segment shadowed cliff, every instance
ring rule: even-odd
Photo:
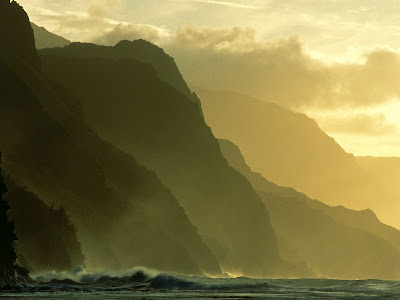
[[[400,208],[399,196],[364,171],[358,164],[354,156],[345,152],[335,141],[321,130],[315,121],[302,114],[292,112],[272,103],[262,101],[243,95],[227,92],[205,91],[199,89],[198,93],[200,97],[206,120],[217,137],[228,139],[238,145],[243,152],[250,167],[278,185],[289,186],[331,205],[341,205],[354,209],[372,209],[384,223],[400,228],[400,224],[397,213]]]
[[[17,7],[17,15],[25,15],[20,29],[13,30],[14,38],[8,42],[15,44],[5,47],[17,49],[15,53],[6,50],[0,58],[0,146],[4,148],[4,171],[17,185],[25,187],[29,195],[20,190],[25,196],[14,200],[15,216],[22,213],[18,208],[27,208],[31,203],[15,202],[39,199],[48,206],[63,207],[74,226],[78,228],[77,234],[88,267],[92,268],[125,269],[140,265],[161,270],[189,274],[220,273],[219,262],[202,241],[196,229],[191,223],[171,192],[162,184],[155,174],[139,164],[132,156],[124,153],[100,138],[82,120],[79,107],[72,92],[60,85],[54,85],[35,67],[37,54],[34,48],[32,30],[23,24],[29,24],[28,18],[21,8],[15,4],[0,2],[2,6],[0,11],[5,14],[12,15],[13,9]],[[19,52],[23,53],[29,49],[34,49],[33,53],[24,55],[22,61]],[[0,31],[2,35],[7,35],[8,26],[1,26]],[[31,252],[32,260],[41,260],[40,255]],[[32,43],[20,50],[19,45],[28,42]],[[63,219],[53,218],[54,226]],[[15,26],[21,24],[10,17]],[[29,245],[29,241],[21,240],[21,244]],[[29,39],[19,41],[30,34]]]
[[[265,203],[269,210],[272,224],[277,233],[279,249],[283,259],[293,262],[303,262],[312,270],[315,276],[346,279],[358,278],[362,279],[373,278],[397,280],[400,275],[400,231],[381,223],[372,211],[356,211],[340,207],[334,207],[328,206],[316,200],[312,200],[305,195],[297,192],[293,189],[275,185],[250,169],[238,147],[228,140],[219,140],[222,152],[230,165],[242,173],[250,181]],[[295,273],[290,276],[300,276]]]
[[[225,271],[257,276],[263,276],[273,273],[274,269],[280,262],[275,235],[269,221],[268,213],[248,181],[239,173],[227,164],[220,151],[218,143],[205,123],[199,105],[182,92],[159,79],[160,75],[151,65],[135,60],[116,60],[124,43],[120,43],[113,48],[84,44],[76,44],[60,49],[47,49],[41,52],[45,73],[49,77],[73,90],[81,101],[85,119],[101,136],[126,152],[130,153],[151,170],[155,170],[163,182],[172,190],[207,243],[217,255]],[[143,41],[138,41],[131,44],[144,43],[158,53],[159,49]],[[97,53],[107,51],[109,59]],[[129,52],[130,46],[125,50]]]
[[[191,92],[180,72],[172,57],[165,53],[163,49],[145,40],[139,39],[141,40],[129,41],[121,41],[113,47],[96,45],[85,43],[72,43],[68,49],[44,49],[41,51],[41,55],[51,54],[52,55],[61,55],[65,57],[96,58],[107,58],[119,60],[122,59],[133,59],[151,65],[154,69],[160,79],[184,94],[192,100],[199,103],[199,100],[196,95]]]
[[[27,268],[34,272],[50,271],[55,270],[61,271],[66,270],[71,270],[77,266],[85,266],[84,257],[81,251],[81,246],[77,237],[76,229],[71,223],[68,216],[63,208],[56,209],[52,207],[47,206],[33,194],[28,192],[9,180],[7,183],[7,191],[6,198],[11,207],[10,214],[10,219],[14,221],[15,227],[15,231],[18,237],[16,244],[16,248],[21,255],[24,261],[28,263]]]
[[[27,14],[18,3],[14,1],[10,2],[9,0],[0,0],[0,39],[1,43],[0,50],[0,54],[3,58],[10,56],[29,63],[33,67],[36,69],[40,69],[40,60],[35,47],[33,32]]]
[[[0,168],[0,237],[1,241],[0,246],[0,287],[6,284],[11,284],[15,282],[16,262],[17,256],[13,246],[14,242],[17,238],[14,232],[14,224],[9,221],[8,216],[9,204],[4,200],[4,195],[7,191],[5,184],[4,186],[3,178],[1,174],[1,166]],[[1,153],[0,155],[0,164],[1,162]]]

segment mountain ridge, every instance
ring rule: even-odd
[[[58,47],[63,47],[68,45],[72,42],[71,41],[50,32],[43,27],[41,27],[31,22],[31,25],[33,30],[35,41],[35,45],[37,49],[51,48]]]
[[[118,50],[114,48],[83,44],[75,44],[61,49],[48,49],[40,52],[45,72],[49,77],[75,91],[82,102],[85,119],[101,136],[124,151],[130,153],[148,168],[155,171],[177,197],[208,244],[222,262],[223,270],[257,276],[262,276],[266,272],[272,272],[279,263],[279,255],[275,245],[275,239],[266,209],[246,179],[239,173],[228,165],[220,152],[218,142],[205,122],[199,105],[184,93],[171,86],[154,74],[154,69],[148,64],[131,59],[115,61],[120,57]],[[105,57],[96,55],[96,48],[100,51],[112,51]],[[78,51],[81,46],[82,56]]]
[[[279,248],[284,259],[300,263],[304,263],[314,272],[314,276],[347,279],[356,277],[360,279],[376,278],[396,280],[400,274],[400,264],[395,264],[396,257],[400,257],[400,231],[381,223],[371,210],[355,211],[339,206],[335,207],[329,206],[317,200],[313,200],[291,188],[280,187],[270,182],[249,168],[239,148],[230,141],[220,139],[221,150],[230,164],[248,178],[265,203],[269,210],[272,224],[277,232]],[[367,264],[368,261],[381,261],[379,267],[374,264]],[[380,258],[383,253],[392,259],[385,260]]]
[[[190,274],[217,274],[221,272],[217,259],[205,244],[172,193],[162,184],[154,172],[150,171],[137,162],[134,158],[101,139],[86,124],[78,112],[80,107],[74,107],[73,93],[53,87],[52,82],[41,71],[41,65],[36,66],[34,40],[28,17],[21,7],[14,4],[6,4],[0,13],[9,13],[8,8],[18,8],[17,14],[25,17],[20,28],[15,27],[13,44],[6,47],[18,49],[15,53],[9,51],[0,57],[0,71],[3,79],[0,83],[0,124],[0,143],[3,154],[3,171],[9,177],[48,206],[55,205],[64,207],[76,227],[88,267],[114,269],[144,265],[162,270]],[[18,48],[25,35],[30,36],[25,42],[32,43],[23,49]],[[7,35],[7,26],[1,26],[0,35]],[[34,53],[21,55],[31,49]],[[16,26],[21,23],[12,20]],[[9,19],[0,19],[1,23]]]
[[[341,205],[357,210],[372,209],[383,222],[396,227],[400,227],[395,211],[400,204],[396,201],[400,197],[376,180],[360,166],[355,156],[344,151],[335,141],[319,128],[316,122],[305,115],[292,112],[273,104],[250,97],[230,92],[197,90],[201,100],[205,118],[217,137],[230,140],[241,148],[250,167],[271,181],[281,186],[290,186],[312,198],[316,198],[330,205]]]

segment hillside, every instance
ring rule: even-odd
[[[248,178],[265,203],[269,210],[272,224],[277,233],[279,249],[283,258],[289,261],[303,263],[310,268],[315,276],[320,277],[348,279],[353,278],[366,279],[370,278],[391,279],[397,279],[400,274],[400,231],[381,223],[376,217],[372,211],[356,211],[340,207],[334,207],[326,205],[319,201],[313,200],[291,188],[280,187],[268,181],[259,174],[254,172],[248,167],[242,154],[237,146],[227,140],[219,140],[222,152],[231,166],[235,168]],[[291,276],[299,276],[295,273]]]
[[[18,238],[15,244],[16,249],[19,256],[18,263],[23,264],[30,272],[57,271],[71,270],[78,266],[85,266],[85,258],[82,252],[81,246],[77,236],[77,231],[63,208],[54,208],[45,204],[33,194],[28,192],[10,180],[6,180],[8,192],[5,194],[5,198],[11,207],[9,214],[10,219],[15,223],[15,232]]]
[[[131,154],[148,168],[156,172],[164,184],[168,186],[184,208],[206,242],[217,255],[225,271],[257,276],[265,276],[273,271],[280,262],[274,232],[270,224],[268,213],[248,181],[239,173],[228,165],[222,155],[217,141],[204,121],[199,105],[184,91],[179,91],[162,80],[157,69],[140,61],[131,59],[119,60],[121,43],[114,47],[105,47],[83,44],[74,44],[61,49],[47,49],[40,53],[46,75],[64,85],[76,93],[82,104],[83,113],[88,124],[95,129],[98,134],[124,151]],[[124,51],[135,53],[135,46],[145,42],[139,41],[131,43],[126,43]],[[158,48],[147,43],[145,47],[153,47],[156,53]]]
[[[3,197],[7,190],[2,177],[0,167],[0,234],[1,238],[0,249],[0,287],[1,287],[7,284],[12,284],[15,280],[16,262],[17,256],[13,244],[17,237],[15,236],[13,223],[10,222],[8,215],[9,206]],[[0,158],[1,160],[1,153]]]
[[[63,47],[68,45],[72,42],[60,36],[54,34],[48,31],[43,27],[38,26],[31,22],[31,26],[33,30],[35,41],[35,45],[37,49],[51,48],[58,47]]]
[[[330,137],[319,128],[316,122],[305,115],[287,110],[275,104],[262,101],[246,96],[228,92],[203,91],[199,88],[198,93],[201,100],[204,113],[207,122],[217,137],[230,140],[240,147],[250,167],[271,181],[279,185],[292,187],[299,191],[330,205],[341,205],[358,210],[367,209],[372,209],[384,223],[400,228],[397,212],[400,207],[399,197],[383,186],[359,166],[355,157],[347,153]]]
[[[0,36],[9,38],[5,46],[1,45],[0,68],[0,148],[3,154],[3,172],[32,196],[48,206],[63,207],[76,229],[87,267],[114,270],[127,269],[140,265],[161,270],[188,274],[220,274],[219,262],[203,242],[196,229],[189,220],[184,210],[170,191],[160,181],[156,175],[141,165],[132,157],[106,142],[93,132],[82,119],[76,100],[71,92],[60,85],[55,85],[40,71],[41,67],[33,42],[33,35],[27,15],[17,3],[1,2],[0,14],[5,14],[8,18],[0,18]],[[27,208],[30,203],[14,203],[12,210],[17,211],[18,207]],[[11,38],[9,27],[14,27]],[[23,201],[23,197],[14,200]],[[26,245],[28,241],[20,241]]]
[[[73,43],[66,49],[45,49],[40,52],[42,56],[47,54],[54,55],[61,55],[65,57],[96,58],[104,58],[121,60],[122,59],[133,59],[152,66],[160,79],[184,94],[190,99],[196,102],[199,102],[197,96],[191,92],[180,72],[172,57],[165,53],[163,49],[145,40],[136,40],[134,41],[122,41],[115,45],[114,47],[102,46],[86,43]]]

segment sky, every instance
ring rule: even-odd
[[[145,38],[162,47],[173,56],[185,78],[191,86],[209,89],[221,89],[250,95],[265,101],[272,101],[292,110],[305,113],[316,120],[321,128],[331,136],[347,151],[355,155],[388,156],[400,156],[400,5],[394,0],[201,0],[19,0],[34,23],[73,41],[83,41],[112,45],[123,39]]]

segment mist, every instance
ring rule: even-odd
[[[0,0],[0,210],[0,292],[40,294],[42,288],[69,294],[98,292],[105,298],[118,291],[144,297],[165,291],[168,297],[178,297],[168,293],[215,293],[217,299],[224,290],[227,297],[256,292],[278,294],[287,289],[298,290],[302,286],[325,293],[338,278],[354,289],[353,280],[400,280],[400,225],[398,216],[400,192],[397,186],[400,158],[372,156],[354,154],[330,133],[377,138],[398,136],[399,127],[389,109],[399,96],[398,82],[400,62],[397,52],[389,48],[377,48],[364,52],[362,61],[329,62],[311,54],[298,36],[261,39],[259,30],[251,26],[202,26],[191,23],[180,24],[172,30],[157,24],[114,22],[115,16],[128,4],[124,1],[90,1],[85,6],[86,15],[69,12],[52,15],[52,21],[86,30],[79,42],[69,40],[31,21],[24,8],[14,1]],[[215,5],[229,11],[238,9],[259,11],[266,8],[257,3],[246,4],[241,1],[189,1],[184,5]],[[51,17],[39,8],[45,18]]]

